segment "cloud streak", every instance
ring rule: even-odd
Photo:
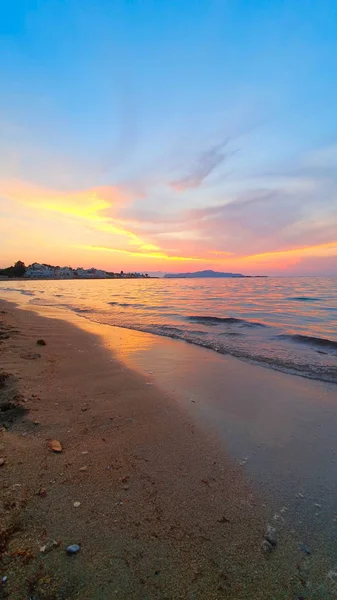
[[[62,252],[61,246],[68,249],[69,257],[91,256],[99,252],[102,257],[100,264],[110,265],[114,258],[123,261],[123,267],[136,263],[140,269],[165,268],[179,271],[179,262],[184,262],[185,269],[197,264],[199,268],[214,268],[247,272],[288,269],[315,259],[317,265],[331,265],[337,254],[337,207],[334,201],[337,195],[337,176],[324,168],[334,155],[334,148],[315,157],[316,168],[308,180],[308,167],[301,162],[284,173],[277,172],[264,177],[265,187],[261,186],[263,177],[249,179],[244,190],[226,194],[226,186],[212,199],[209,189],[195,190],[193,197],[183,192],[207,177],[225,158],[226,150],[223,144],[212,148],[203,164],[194,168],[180,181],[171,204],[172,184],[162,183],[158,190],[154,187],[141,197],[126,191],[122,186],[110,185],[77,190],[60,191],[18,180],[0,180],[0,209],[7,225],[0,225],[0,236],[7,241],[8,216],[17,224],[19,235],[31,252],[37,253],[35,240],[41,248],[53,248],[53,252]],[[15,254],[15,245],[6,242],[8,253]],[[198,208],[191,208],[191,201]]]
[[[225,150],[229,140],[227,140],[219,144],[215,145],[206,151],[202,152],[197,158],[195,162],[184,176],[174,181],[170,182],[170,186],[177,191],[182,191],[190,189],[197,188],[203,184],[204,180],[224,162],[233,156],[236,151],[230,150]]]

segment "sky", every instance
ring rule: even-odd
[[[337,0],[132,0],[1,0],[0,13],[0,267],[18,261],[101,268],[114,271],[182,272],[206,269],[268,275],[337,275]]]

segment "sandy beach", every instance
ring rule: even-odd
[[[168,599],[312,599],[336,597],[335,579],[326,575],[331,569],[330,557],[321,552],[318,561],[298,549],[298,541],[291,528],[271,521],[271,510],[266,499],[225,451],[216,434],[204,427],[157,385],[148,385],[146,379],[119,360],[113,350],[114,343],[106,344],[99,325],[86,323],[86,331],[45,311],[44,317],[1,300],[0,305],[0,412],[2,427],[0,438],[1,476],[2,484],[0,545],[1,553],[1,578],[0,597],[16,600],[29,599]],[[276,529],[277,545],[264,552],[261,547],[269,523]],[[81,546],[76,555],[69,556],[65,550],[71,543]],[[50,440],[60,441],[62,453],[50,450]],[[42,338],[46,345],[36,344]]]

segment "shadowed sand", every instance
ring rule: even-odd
[[[266,557],[260,548],[268,521],[268,508],[210,433],[206,433],[170,397],[119,362],[103,343],[97,326],[90,324],[90,333],[62,320],[43,317],[0,301],[3,337],[0,347],[0,371],[7,374],[0,389],[0,400],[13,402],[13,412],[0,411],[5,426],[0,433],[0,456],[5,459],[0,474],[3,484],[0,539],[1,575],[8,578],[1,588],[0,597],[20,600],[24,598],[49,599],[210,599],[333,598],[333,582],[325,582],[319,596],[308,595],[307,580],[308,558],[299,556],[296,540],[286,528],[281,532],[276,550]],[[323,557],[319,564],[311,566],[310,577],[318,581],[331,565]],[[50,439],[59,440],[64,448],[60,455],[47,448]],[[77,556],[67,556],[65,549],[69,544],[79,544],[81,548]],[[40,337],[46,341],[45,347],[35,344]]]

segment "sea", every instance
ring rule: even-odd
[[[212,279],[115,279],[93,280],[48,280],[0,281],[0,295],[5,299],[16,294],[29,305],[52,306],[75,312],[85,319],[100,323],[147,332],[180,340],[271,368],[318,380],[337,383],[337,277],[321,277]]]

